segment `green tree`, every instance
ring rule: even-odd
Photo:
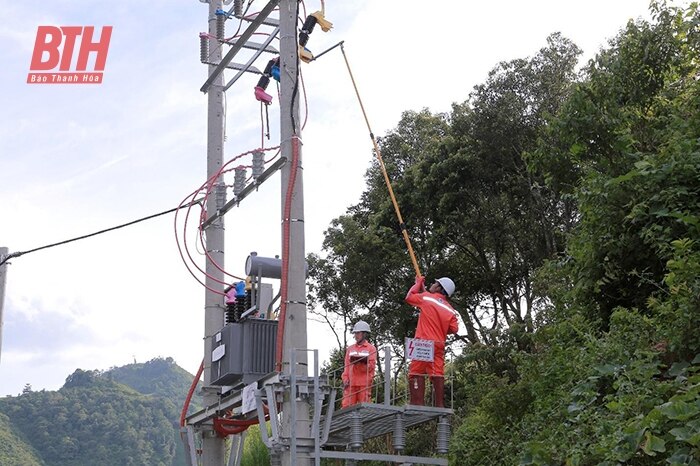
[[[693,201],[697,193],[697,174],[687,157],[694,157],[696,146],[694,135],[697,131],[697,68],[698,42],[695,6],[686,11],[654,3],[652,7],[655,22],[633,21],[586,67],[586,79],[580,83],[558,116],[547,129],[539,147],[530,158],[531,165],[546,173],[549,186],[556,191],[576,197],[581,222],[568,248],[568,264],[579,303],[596,303],[591,316],[600,319],[605,329],[609,317],[617,306],[644,308],[648,297],[661,288],[671,250],[670,241],[693,233],[692,213],[698,211]]]
[[[534,149],[547,116],[559,108],[572,84],[579,48],[556,33],[533,58],[502,63],[490,73],[486,83],[476,87],[468,102],[454,106],[450,114],[431,114],[428,110],[404,113],[396,129],[380,139],[381,152],[422,267],[432,277],[451,275],[459,285],[454,301],[466,325],[465,340],[471,343],[496,342],[500,331],[513,330],[517,345],[527,345],[525,334],[534,330],[533,315],[541,298],[533,286],[534,271],[546,260],[564,248],[564,235],[573,223],[573,212],[545,186],[544,178],[526,167],[525,154]],[[367,187],[359,203],[349,208],[347,214],[334,220],[325,234],[324,257],[310,256],[313,297],[326,314],[337,314],[344,325],[361,315],[375,328],[380,341],[391,343],[400,354],[404,337],[411,336],[417,319],[402,299],[414,276],[380,169],[375,161],[367,172]]]

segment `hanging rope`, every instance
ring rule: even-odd
[[[364,107],[348,60],[345,52],[343,43],[339,43],[355,92],[361,109],[374,147],[375,153],[391,198],[399,223],[400,228],[409,253],[416,276],[421,276],[420,270],[411,242],[407,229],[402,217],[398,203],[394,194],[388,174],[382,158],[380,149],[373,133]]]

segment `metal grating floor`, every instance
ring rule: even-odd
[[[351,420],[355,412],[359,413],[362,420],[362,427],[364,440],[394,432],[395,415],[403,413],[404,423],[406,428],[427,422],[442,416],[454,414],[452,409],[410,405],[402,406],[368,403],[361,403],[338,411],[333,414],[328,440],[324,446],[347,446],[350,442],[350,432]]]

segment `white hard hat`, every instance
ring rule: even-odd
[[[454,281],[447,277],[437,278],[436,282],[438,282],[447,294],[448,296],[452,296],[455,290],[455,286]]]
[[[370,327],[368,323],[364,321],[361,320],[355,323],[353,330],[352,328],[352,333],[363,332],[370,332]]]

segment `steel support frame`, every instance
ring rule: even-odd
[[[246,435],[246,431],[243,431],[242,433],[234,435],[231,443],[231,447],[228,461],[227,466],[240,466],[242,460],[244,448],[244,444]]]
[[[205,228],[224,215],[234,207],[239,205],[241,201],[256,190],[262,183],[268,179],[287,162],[286,158],[281,157],[268,168],[255,180],[244,187],[239,194],[229,201],[224,204],[216,213],[208,218],[202,223],[201,228]]]
[[[320,454],[322,458],[367,461],[382,461],[398,463],[424,464],[429,465],[447,466],[448,462],[447,458],[424,457],[401,455],[353,452],[331,451],[322,450]]]
[[[269,15],[278,4],[280,0],[270,0],[267,4],[251,22],[235,43],[231,47],[231,48],[221,60],[214,71],[210,75],[200,89],[200,91],[206,93],[212,85],[215,80],[219,77],[228,64],[232,61],[235,56],[243,47],[253,34],[264,22]]]
[[[278,35],[279,31],[279,26],[271,32],[266,40],[262,45],[262,47],[255,51],[252,56],[238,73],[225,85],[224,90],[225,91],[229,89],[252,65],[258,58],[267,48],[274,38]]]
[[[314,375],[310,377],[297,376],[293,370],[288,377],[284,376],[278,381],[266,384],[261,388],[257,390],[255,395],[258,419],[262,426],[265,421],[265,405],[267,408],[272,432],[268,434],[267,429],[261,429],[261,437],[263,442],[270,450],[272,454],[289,450],[294,465],[297,457],[310,457],[315,459],[315,465],[319,466],[322,453],[322,445],[327,441],[333,416],[336,392],[319,373],[318,350],[299,350],[313,352],[314,356]],[[281,435],[282,429],[279,421],[277,404],[286,390],[294,400],[300,394],[305,394],[313,398],[314,413],[312,434],[313,440],[313,451],[299,450],[296,440],[296,434],[286,438]],[[323,427],[321,427],[321,414],[326,396],[330,397],[324,421]],[[296,413],[292,403],[291,419],[295,421]],[[295,350],[292,354],[292,363],[296,363]]]

